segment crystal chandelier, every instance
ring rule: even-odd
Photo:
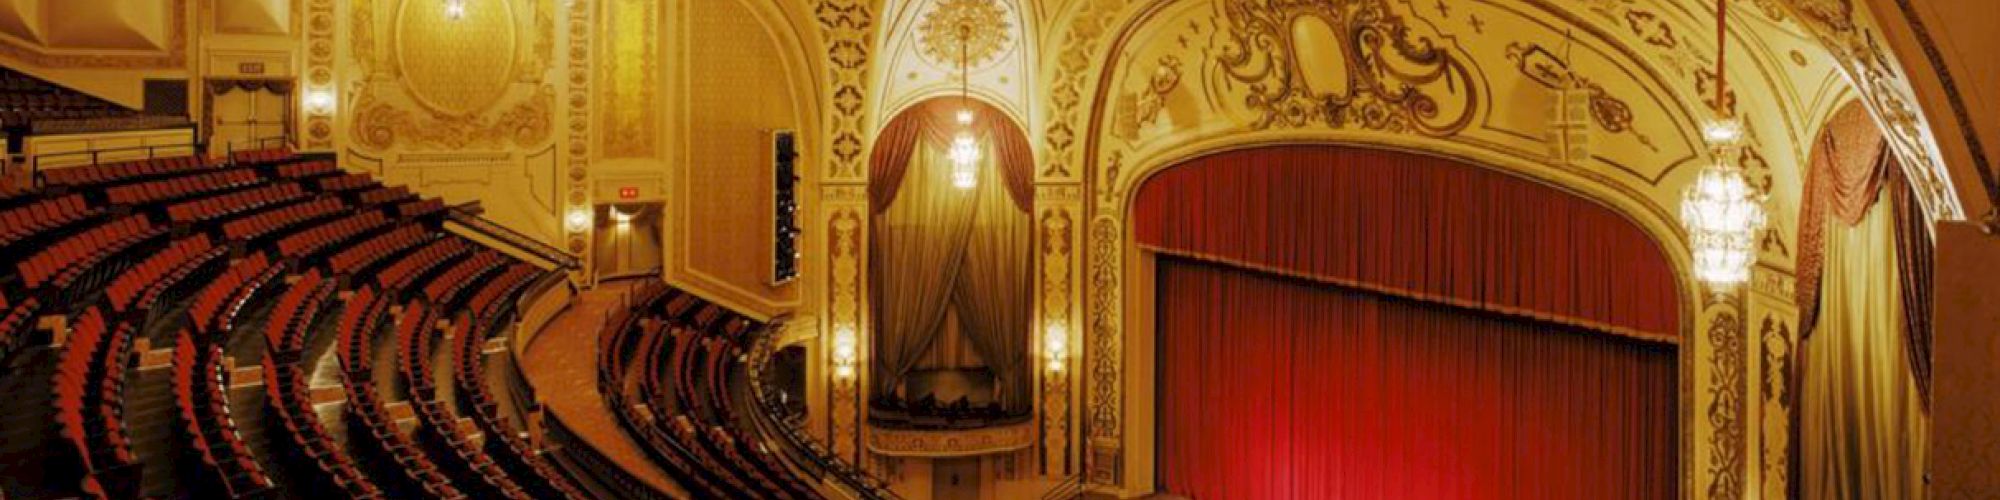
[[[954,186],[961,189],[970,189],[977,185],[976,168],[981,153],[972,135],[968,132],[960,132],[953,140],[949,153],[949,157],[953,164],[951,175],[952,181]]]
[[[1714,161],[1700,171],[1692,184],[1682,194],[1681,219],[1689,235],[1694,277],[1719,293],[1748,281],[1756,259],[1756,238],[1766,221],[1762,194],[1752,187],[1735,161],[1737,148],[1743,136],[1742,124],[1724,118],[1705,127],[1703,134],[1712,148]],[[1714,102],[1718,116],[1730,115],[1724,65],[1727,0],[1718,1],[1717,97]]]
[[[952,163],[951,178],[954,187],[963,190],[969,190],[977,185],[977,164],[982,154],[970,129],[975,116],[969,108],[969,77],[967,45],[971,36],[972,25],[962,22],[958,29],[960,42],[959,63],[961,74],[961,108],[956,114],[956,120],[961,130],[954,137],[948,155]]]

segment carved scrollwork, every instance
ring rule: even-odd
[[[1746,326],[1734,311],[1726,311],[1713,316],[1707,334],[1712,346],[1711,356],[1712,382],[1708,390],[1712,400],[1706,411],[1707,421],[1714,429],[1708,444],[1710,482],[1707,488],[1708,499],[1735,499],[1743,497],[1744,477],[1745,433],[1743,416],[1746,412],[1745,347],[1744,341]],[[1741,304],[1741,300],[1729,300],[1733,304]]]
[[[1232,1],[1224,4],[1228,41],[1219,57],[1225,77],[1249,87],[1243,103],[1260,115],[1251,126],[1260,130],[1275,126],[1300,127],[1316,123],[1338,128],[1355,125],[1374,130],[1410,131],[1433,136],[1450,136],[1466,128],[1473,120],[1480,98],[1468,65],[1453,52],[1412,31],[1408,23],[1383,0],[1282,0],[1274,1]],[[1308,49],[1299,39],[1303,23],[1322,23],[1332,30],[1344,70],[1333,82],[1345,88],[1313,88],[1302,62]],[[1451,107],[1440,99],[1451,99]]]
[[[1572,70],[1570,61],[1558,56],[1539,44],[1516,42],[1507,47],[1507,59],[1514,61],[1518,70],[1532,81],[1550,90],[1571,89],[1582,89],[1590,95],[1590,113],[1593,121],[1606,132],[1615,134],[1633,132],[1642,144],[1657,151],[1658,147],[1654,145],[1650,138],[1633,130],[1634,114],[1630,105],[1623,100],[1610,94],[1602,85]]]

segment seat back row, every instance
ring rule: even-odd
[[[136,305],[145,304],[149,302],[140,300],[156,285],[167,281],[169,276],[181,271],[191,262],[202,262],[221,255],[225,249],[214,246],[207,235],[197,234],[170,242],[163,250],[148,256],[115,278],[106,290],[106,298],[114,311],[122,313]]]
[[[71,224],[103,213],[102,209],[91,207],[82,194],[71,194],[65,196],[38,200],[28,204],[0,211],[0,249],[30,239],[41,233],[55,230]]]
[[[296,183],[282,182],[256,188],[181,202],[167,207],[167,214],[174,223],[187,223],[208,221],[250,212],[269,206],[295,202],[308,196],[303,188]]]
[[[314,219],[325,217],[345,210],[346,206],[336,199],[330,198],[319,198],[308,202],[289,205],[228,222],[223,225],[223,233],[229,240],[248,241],[262,238]]]
[[[175,177],[112,187],[106,190],[108,200],[115,205],[135,205],[184,198],[205,193],[235,189],[264,181],[255,171],[247,169],[228,169],[205,174]]]
[[[174,157],[43,170],[41,174],[44,185],[51,186],[72,187],[96,184],[109,184],[207,168],[209,164],[192,156]]]
[[[206,497],[245,498],[263,494],[275,486],[260,464],[256,462],[239,433],[229,408],[225,390],[228,372],[222,362],[222,348],[213,336],[201,335],[207,339],[198,340],[196,333],[183,329],[177,338],[174,359],[173,387],[180,420],[180,434],[199,470],[198,490],[206,489]]]
[[[59,288],[66,287],[71,281],[104,260],[138,243],[164,233],[163,229],[154,227],[144,216],[134,215],[110,221],[66,238],[42,250],[17,266],[26,289],[38,289],[46,285],[54,285]]]
[[[305,230],[286,236],[278,241],[277,246],[282,255],[293,257],[309,257],[317,254],[323,250],[361,234],[387,226],[391,222],[378,210],[367,210],[360,213],[337,219],[330,223],[317,225]]]

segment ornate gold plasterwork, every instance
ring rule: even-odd
[[[1876,29],[1859,21],[1852,0],[1771,0],[1783,7],[1832,54],[1881,125],[1894,151],[1901,157],[1906,177],[1911,181],[1927,214],[1934,220],[1961,220],[1967,216],[1952,187],[1951,180],[1942,160],[1935,156],[1936,146],[1922,118],[1910,83],[1891,60],[1891,54]],[[1976,161],[1986,161],[1975,153]]]
[[[1073,208],[1081,201],[1080,186],[1074,185],[1037,185],[1036,204],[1055,205],[1042,210],[1042,234],[1039,247],[1041,263],[1043,335],[1048,335],[1055,325],[1061,325],[1060,332],[1077,332],[1072,325],[1072,284]],[[1063,370],[1043,370],[1042,423],[1042,470],[1045,475],[1060,477],[1070,474],[1070,449],[1071,365],[1068,359],[1062,359]]]
[[[343,101],[337,97],[341,93],[334,80],[334,39],[337,20],[334,14],[334,0],[308,0],[305,27],[305,90],[309,92],[318,91],[334,93],[336,105]],[[303,146],[307,150],[320,150],[332,148],[335,116],[331,113],[319,113],[309,109],[305,115]]]
[[[1530,42],[1518,42],[1508,45],[1507,57],[1516,63],[1517,69],[1531,81],[1551,90],[1582,90],[1588,93],[1591,119],[1605,132],[1615,134],[1631,132],[1639,139],[1640,143],[1656,151],[1657,147],[1650,138],[1633,130],[1634,114],[1631,107],[1623,100],[1612,95],[1604,87],[1572,69],[1569,61],[1557,56],[1541,45]]]
[[[867,434],[868,447],[871,452],[893,456],[937,457],[958,457],[991,454],[1024,449],[1034,444],[1035,428],[1031,421],[1016,424],[965,430],[944,430],[938,431],[897,429],[872,427]]]
[[[1337,128],[1352,126],[1395,132],[1409,131],[1434,136],[1454,135],[1471,124],[1481,100],[1470,69],[1458,54],[1419,34],[1383,0],[1324,0],[1293,2],[1234,1],[1224,3],[1226,43],[1219,58],[1225,76],[1249,87],[1243,104],[1258,114],[1251,128],[1298,127],[1316,123]],[[1344,65],[1345,80],[1330,82],[1330,88],[1314,88],[1304,60],[1310,57],[1297,36],[1311,23],[1321,23],[1331,30],[1339,58],[1328,63]]]
[[[466,116],[486,109],[503,96],[514,79],[517,29],[513,9],[506,5],[467,8],[458,18],[447,17],[446,10],[426,2],[406,2],[401,3],[392,32],[394,54],[401,73],[403,86],[414,100],[439,114],[451,116]]]
[[[659,2],[654,0],[614,0],[605,2],[603,57],[599,65],[602,75],[599,96],[603,122],[601,139],[604,158],[640,158],[654,156],[658,133],[658,107],[656,103],[658,63],[657,34]]]
[[[47,49],[25,45],[11,38],[0,39],[0,54],[38,66],[52,68],[131,69],[186,69],[189,65],[187,50],[189,41],[187,15],[189,11],[188,0],[171,0],[167,41],[163,52],[135,54],[112,51]]]
[[[1116,217],[1101,214],[1091,223],[1089,239],[1091,243],[1089,257],[1091,277],[1090,285],[1095,292],[1090,297],[1089,357],[1091,361],[1090,371],[1088,427],[1091,446],[1090,461],[1086,463],[1089,483],[1107,485],[1116,484],[1119,479],[1118,461],[1103,458],[1117,456],[1122,434],[1123,334],[1123,280],[1121,250],[1124,235],[1122,222]]]
[[[445,21],[441,10],[410,5],[415,0],[357,0],[351,3],[351,57],[361,74],[353,88],[352,134],[357,144],[377,151],[389,149],[430,150],[474,148],[537,147],[548,141],[554,128],[555,90],[547,79],[553,60],[554,21],[546,14],[555,8],[551,0],[531,0],[519,6],[514,3],[485,3],[462,19]],[[389,25],[378,23],[378,7],[389,1],[399,2]],[[588,27],[572,26],[572,45],[589,42]],[[521,9],[532,10],[532,23],[517,22]],[[588,54],[572,54],[570,66],[589,61]],[[588,80],[572,78],[569,87],[573,91],[587,85]],[[423,27],[435,24],[454,25],[445,32]],[[574,1],[569,3],[571,9],[589,2]]]
[[[872,6],[864,0],[819,0],[815,7],[815,13],[827,51],[830,75],[829,98],[833,112],[826,114],[831,148],[826,178],[830,180],[863,180],[866,174],[863,163],[866,146],[862,130],[866,122],[866,77],[874,31],[874,14]]]
[[[1074,179],[1076,174],[1071,166],[1081,163],[1077,146],[1080,135],[1087,127],[1088,103],[1084,102],[1085,89],[1092,75],[1092,63],[1098,43],[1118,14],[1131,0],[1079,0],[1085,3],[1071,21],[1055,59],[1054,84],[1049,93],[1049,121],[1042,137],[1046,150],[1042,157],[1044,163],[1038,175],[1045,178]]]
[[[827,308],[831,326],[837,330],[846,329],[859,335],[864,318],[861,313],[863,232],[864,220],[861,212],[866,206],[865,190],[847,186],[838,186],[829,190],[843,190],[862,196],[857,200],[849,200],[841,206],[830,208],[828,217],[830,260],[830,291]],[[867,363],[856,360],[856,377],[843,380],[838,377],[828,377],[831,391],[830,430],[830,446],[836,455],[847,460],[860,462],[859,451],[857,447],[860,415],[860,372]],[[829,192],[827,198],[849,198],[839,193]],[[829,346],[834,335],[829,334]]]
[[[520,147],[532,147],[545,142],[551,133],[555,91],[551,85],[540,85],[528,99],[496,115],[457,117],[426,110],[413,110],[383,102],[366,90],[367,84],[362,84],[361,101],[355,104],[355,142],[375,150],[385,150],[401,144],[416,149],[459,149],[475,146],[496,146],[509,144]]]
[[[1760,343],[1762,355],[1762,372],[1759,378],[1761,386],[1759,449],[1762,459],[1759,465],[1762,481],[1759,488],[1765,498],[1788,498],[1790,489],[1791,416],[1794,411],[1789,376],[1793,369],[1794,358],[1792,329],[1788,321],[1779,319],[1776,314],[1767,313],[1762,321]]]
[[[566,136],[568,193],[564,205],[571,210],[589,209],[590,123],[591,47],[592,41],[592,0],[570,0],[568,4],[569,60],[566,70],[567,90],[568,130]],[[588,227],[583,231],[567,231],[567,249],[580,258],[582,264],[572,277],[572,281],[587,281],[592,274],[594,252],[588,251],[590,236]]]
[[[918,41],[922,54],[928,62],[946,68],[956,68],[961,62],[968,67],[974,67],[1003,53],[1013,41],[1010,36],[1011,23],[1006,8],[996,0],[940,0],[932,10],[926,13],[918,27]]]
[[[1708,422],[1712,428],[1708,445],[1708,472],[1710,479],[1706,491],[1710,500],[1731,500],[1743,498],[1746,443],[1743,416],[1746,412],[1745,348],[1744,339],[1746,328],[1736,311],[1741,309],[1741,296],[1733,296],[1728,300],[1718,301],[1715,306],[1731,308],[1715,314],[1708,325],[1707,338],[1711,345],[1710,354],[1711,379],[1708,394],[1711,400],[1706,412]]]

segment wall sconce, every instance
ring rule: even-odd
[[[835,328],[831,357],[835,378],[841,380],[853,380],[856,375],[856,366],[858,358],[858,338],[853,326],[842,325]]]
[[[573,207],[567,213],[565,217],[565,226],[571,233],[581,233],[588,229],[591,221],[591,215],[586,207]]]
[[[322,89],[315,89],[305,93],[303,102],[308,112],[318,115],[329,115],[333,113],[336,102],[335,94],[330,90]]]
[[[1061,372],[1065,365],[1064,361],[1067,355],[1068,334],[1066,324],[1060,320],[1054,320],[1046,327],[1045,336],[1045,353],[1047,357],[1047,369],[1051,372]]]

